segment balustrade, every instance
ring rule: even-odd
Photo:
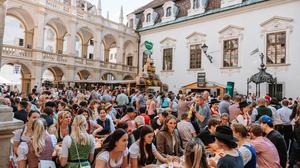
[[[47,7],[61,11],[63,11],[67,13],[70,13],[70,6],[62,2],[55,0],[47,0],[46,4],[47,6]]]
[[[127,72],[131,72],[136,73],[137,69],[138,68],[130,66],[119,64],[106,62],[97,60],[93,60],[89,59],[70,56],[69,55],[59,54],[43,51],[31,49],[27,49],[22,47],[6,45],[3,45],[3,49],[2,54],[3,57],[17,58],[17,59],[21,58],[22,59],[42,61],[52,63],[73,65],[75,62],[75,66],[85,66],[95,68],[103,69],[120,71]],[[33,53],[35,53],[34,57],[33,58]]]

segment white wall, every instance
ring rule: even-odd
[[[260,60],[258,54],[250,56],[250,52],[258,47],[265,55],[265,38],[262,33],[262,28],[260,24],[275,16],[287,17],[294,19],[291,23],[292,29],[287,39],[287,66],[268,67],[267,71],[278,78],[278,83],[284,83],[284,96],[294,98],[300,95],[298,89],[300,81],[300,68],[299,64],[300,62],[299,49],[300,45],[299,41],[300,35],[300,16],[299,18],[300,1],[288,1],[288,3],[275,6],[271,6],[254,10],[250,9],[249,11],[223,17],[216,18],[206,21],[202,18],[191,21],[169,26],[141,32],[141,43],[147,40],[153,42],[153,57],[157,72],[163,82],[168,84],[170,90],[177,91],[183,86],[196,81],[196,76],[198,72],[206,72],[208,81],[213,81],[225,85],[227,81],[231,81],[235,82],[235,89],[240,93],[246,94],[247,87],[247,78],[258,72],[258,68],[260,64]],[[235,69],[221,69],[223,58],[222,53],[223,43],[219,40],[220,36],[219,31],[229,25],[235,25],[243,28],[242,33],[242,40],[239,41],[239,68]],[[206,34],[205,41],[208,47],[208,52],[218,51],[210,54],[214,57],[212,65],[207,58],[202,54],[202,66],[203,70],[193,71],[189,71],[189,48],[186,37],[194,32]],[[167,36],[176,40],[176,47],[173,54],[173,68],[174,72],[161,72],[162,68],[162,62],[163,56],[160,41],[166,38]],[[265,94],[267,89],[264,83],[261,88],[261,95]],[[142,54],[140,54],[140,61],[142,61]]]

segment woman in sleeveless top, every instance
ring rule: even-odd
[[[233,135],[237,138],[238,142],[239,149],[238,149],[242,155],[244,166],[244,168],[256,168],[256,152],[255,148],[251,145],[249,140],[247,137],[248,133],[246,128],[244,125],[235,123],[233,124],[232,125]]]
[[[21,168],[26,168],[28,165],[28,168],[38,168],[38,164],[40,160],[52,160],[52,155],[54,151],[54,146],[53,146],[51,138],[46,131],[44,127],[44,125],[41,119],[37,120],[33,122],[33,128],[32,126],[33,133],[31,139],[31,140],[26,143],[22,143],[19,147],[19,152],[20,150],[18,157],[18,167]]]
[[[167,163],[168,160],[172,161],[171,160],[176,157],[167,156],[169,157],[167,158],[163,157],[157,150],[153,143],[154,136],[154,132],[152,128],[149,126],[142,126],[140,135],[141,133],[140,139],[131,145],[129,149],[130,157],[131,168],[137,168],[143,166],[154,164],[157,158],[161,163]]]
[[[62,145],[62,149],[60,154],[59,159],[61,166],[69,168],[77,168],[86,166],[90,166],[90,162],[94,161],[93,160],[95,147],[95,141],[93,137],[86,132],[86,120],[84,116],[83,115],[79,115],[74,118],[72,126],[72,131],[70,137],[68,134],[63,140]]]
[[[63,140],[64,137],[68,135],[70,135],[71,131],[71,125],[72,117],[70,112],[66,111],[63,111],[59,113],[57,125],[57,143],[60,144]]]
[[[97,135],[102,136],[108,135],[112,132],[111,127],[111,120],[110,120],[105,116],[107,115],[105,109],[103,108],[101,109],[99,109],[99,118],[95,121],[97,121],[97,125],[98,124],[104,129],[102,130],[101,131],[97,133]]]
[[[30,141],[30,137],[31,137],[33,132],[32,129],[32,125],[34,121],[40,118],[40,113],[37,111],[30,111],[28,114],[27,118],[27,122],[24,127],[24,128],[16,130],[14,134],[13,141],[14,141],[13,146],[14,153],[17,154],[18,146],[19,146],[21,142],[26,142]]]
[[[125,130],[121,129],[116,129],[112,135],[113,138],[108,142],[104,145],[100,153],[97,155],[95,163],[95,167],[100,168],[127,168],[128,164],[128,150],[127,146],[128,142],[128,135]]]

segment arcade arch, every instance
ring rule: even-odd
[[[104,53],[104,60],[105,62],[109,62],[116,63],[117,61],[117,44],[116,39],[112,34],[108,34],[104,36],[102,43],[103,48],[103,52],[101,53]]]
[[[106,73],[100,78],[103,80],[109,81],[114,80],[116,80],[115,76],[111,73]]]
[[[129,40],[125,42],[123,47],[124,47],[123,49],[124,53],[123,58],[124,56],[123,60],[125,60],[126,65],[127,65],[131,66],[136,65],[136,61],[138,61],[134,59],[136,59],[135,52],[136,54],[134,44],[131,40]]]

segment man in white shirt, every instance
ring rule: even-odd
[[[292,113],[292,110],[289,108],[288,107],[289,101],[285,99],[286,100],[282,100],[282,108],[278,109],[277,111],[279,114],[280,118],[282,121],[283,127],[283,131],[284,137],[287,147],[287,149],[289,149],[289,145],[292,134],[293,128],[291,122],[290,117]]]

